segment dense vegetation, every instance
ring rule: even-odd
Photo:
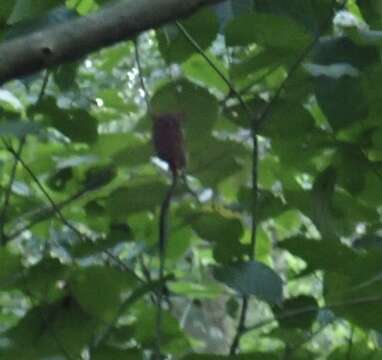
[[[323,0],[230,0],[202,9],[188,18],[101,50],[77,61],[5,83],[0,89],[0,359],[20,360],[77,359],[149,359],[155,356],[157,296],[162,284],[158,279],[159,210],[172,180],[166,164],[155,157],[151,139],[151,112],[158,114],[166,112],[182,113],[187,156],[186,176],[179,182],[169,210],[162,340],[163,358],[190,360],[246,359],[256,360],[351,359],[382,359],[382,235],[381,231],[382,187],[382,8],[378,0],[341,1]],[[108,5],[106,0],[0,0],[0,43],[97,11]]]

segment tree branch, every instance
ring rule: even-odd
[[[108,6],[101,10],[88,16],[76,18],[67,22],[35,32],[22,37],[7,41],[0,46],[0,86],[7,81],[34,73],[45,68],[76,60],[90,53],[123,40],[129,39],[143,31],[160,26],[167,22],[189,16],[203,6],[214,4],[222,0],[153,0],[125,1],[121,0],[114,5]]]

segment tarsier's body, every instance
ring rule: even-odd
[[[161,113],[163,114],[154,115],[153,132],[153,140],[156,151],[159,158],[168,163],[170,170],[174,176],[178,175],[181,170],[185,167],[186,163],[183,134],[181,127],[182,114],[176,113]]]

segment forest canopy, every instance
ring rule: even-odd
[[[378,0],[187,0],[124,1],[90,0],[0,0],[0,359],[14,360],[92,359],[267,360],[380,359],[382,339],[382,124],[382,8]]]

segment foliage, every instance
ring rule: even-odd
[[[166,165],[154,156],[151,141],[151,118],[144,95],[148,95],[153,113],[179,112],[186,116],[183,125],[188,156],[186,175],[180,182],[172,201],[168,229],[162,351],[175,359],[194,360],[244,359],[381,359],[382,303],[381,261],[382,157],[382,62],[382,9],[378,1],[280,0],[231,0],[204,10],[179,23],[175,22],[96,53],[80,61],[7,83],[0,91],[0,237],[0,359],[150,359],[156,340],[156,296],[159,290],[157,249],[159,210],[172,179]],[[105,0],[3,0],[0,9],[0,42],[101,9],[109,3]]]

